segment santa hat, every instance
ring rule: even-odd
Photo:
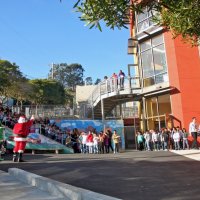
[[[24,116],[20,116],[18,120],[18,123],[25,123],[26,121],[26,117]]]

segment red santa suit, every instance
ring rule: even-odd
[[[30,127],[32,126],[34,120],[33,116],[29,121],[26,122],[26,120],[25,116],[21,116],[19,119],[17,125],[16,123],[13,129],[13,133],[15,134],[14,140],[15,142],[15,146],[13,150],[14,154],[13,157],[13,161],[15,162],[17,161],[16,155],[17,157],[16,153],[19,153],[19,156],[18,161],[21,162],[22,160],[22,155],[24,152],[26,145],[27,139],[26,137],[28,136]]]

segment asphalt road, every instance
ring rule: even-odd
[[[143,152],[131,151],[125,153],[115,154],[93,155],[87,155],[77,154],[71,155],[57,154],[35,154],[37,155],[26,154],[24,158],[28,161],[24,163],[14,163],[11,161],[11,157],[7,156],[5,161],[0,162],[0,170],[6,171],[10,168],[15,167],[65,183],[97,192],[107,195],[127,200],[187,200],[200,199],[200,166],[199,162],[168,152],[158,151],[160,152]]]

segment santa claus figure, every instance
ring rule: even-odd
[[[22,156],[24,152],[26,146],[27,138],[28,135],[30,131],[30,127],[32,126],[34,120],[34,116],[33,115],[29,121],[27,121],[25,116],[20,116],[18,120],[18,123],[16,123],[13,129],[13,133],[15,134],[14,140],[15,142],[15,146],[13,150],[13,161],[16,162],[23,162]]]

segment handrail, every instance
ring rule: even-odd
[[[110,78],[106,79],[99,83],[95,89],[92,93],[88,100],[88,102],[92,107],[94,103],[99,97],[100,99],[102,95],[109,94],[113,92],[117,93],[121,91],[129,90],[130,91],[133,89],[137,89],[141,88],[140,82],[140,78],[141,77],[137,76],[132,77],[128,76],[126,77]]]

